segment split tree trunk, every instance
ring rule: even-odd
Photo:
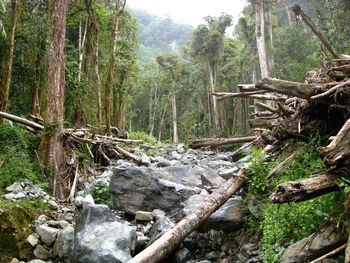
[[[167,232],[147,248],[128,261],[128,263],[154,263],[159,262],[164,259],[192,232],[224,203],[229,198],[238,190],[240,189],[247,179],[241,170],[237,175],[229,180],[210,195],[186,216],[170,230]]]
[[[7,72],[5,86],[4,95],[2,103],[0,110],[6,112],[7,110],[8,100],[9,96],[11,79],[12,73],[12,67],[14,48],[14,38],[15,34],[16,24],[18,13],[18,0],[12,0],[12,17],[11,21],[10,40],[10,44],[8,61],[7,66]]]
[[[50,43],[50,50],[47,87],[47,96],[45,120],[45,125],[40,148],[40,155],[42,161],[45,165],[48,172],[52,169],[53,175],[51,179],[51,186],[53,193],[53,195],[63,199],[65,195],[65,191],[66,187],[63,181],[65,160],[64,156],[63,139],[60,134],[63,128],[64,108],[64,99],[65,81],[64,77],[65,73],[65,64],[64,53],[65,43],[66,21],[67,0],[53,0],[52,5],[52,14],[51,12],[52,21]]]

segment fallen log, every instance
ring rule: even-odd
[[[194,149],[196,149],[202,147],[215,146],[219,146],[229,144],[239,143],[250,142],[256,139],[256,136],[247,136],[247,137],[227,138],[205,138],[196,140],[191,143],[190,147]]]
[[[316,94],[316,90],[323,90],[325,89],[325,85],[321,84],[309,84],[289,81],[272,78],[264,78],[257,84],[258,88],[265,90],[271,91],[286,95],[293,97],[298,97],[306,99],[310,99],[310,97]]]
[[[1,112],[0,110],[0,117],[3,118],[17,122],[21,123],[38,130],[43,130],[44,128],[45,127],[41,125],[32,121],[30,121],[24,118],[4,112]]]
[[[249,119],[248,122],[250,127],[253,128],[261,128],[268,127],[270,124],[269,120],[265,119],[258,118],[254,119]]]
[[[238,84],[237,87],[239,88],[240,92],[247,92],[254,91],[258,91],[258,89],[255,84]]]
[[[323,171],[310,177],[301,179],[296,181],[291,181],[285,182],[277,186],[276,190],[270,197],[270,202],[275,203],[298,202],[308,200],[318,196],[320,196],[330,192],[340,190],[337,183],[341,176],[345,176],[349,173],[349,169],[345,168],[341,168],[328,171]]]
[[[260,102],[256,102],[256,105],[259,106],[264,109],[269,111],[273,113],[278,113],[279,111],[278,109],[266,104]]]
[[[346,164],[349,165],[350,161],[350,146],[349,148],[350,142],[350,118],[343,126],[340,130],[336,136],[328,146],[324,147],[319,147],[317,150],[319,154],[323,157],[324,157],[324,162],[325,164],[330,166],[335,165],[337,166]]]
[[[215,96],[217,96],[217,100],[219,101],[230,97],[250,97],[248,96],[259,94],[265,93],[268,91],[262,90],[258,91],[242,92],[235,93],[221,92],[217,92],[211,93]]]
[[[114,146],[115,149],[112,149],[112,151],[116,151],[116,152],[121,154],[126,157],[132,159],[136,164],[141,165],[143,164],[142,159],[142,158],[135,155],[129,152],[118,146]]]
[[[148,247],[135,256],[135,257],[128,261],[128,263],[154,263],[159,262],[164,259],[192,232],[213,213],[233,195],[236,191],[240,189],[247,179],[241,169],[237,175],[230,179],[210,195],[194,209],[181,220],[176,225]]]

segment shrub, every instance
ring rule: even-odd
[[[113,203],[111,199],[111,195],[109,191],[109,188],[107,184],[101,181],[102,182],[98,182],[91,187],[88,192],[89,195],[90,193],[93,197],[96,204],[104,204],[110,207],[113,207]]]

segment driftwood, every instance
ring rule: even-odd
[[[318,196],[320,196],[333,191],[340,190],[337,183],[340,177],[346,175],[349,171],[349,169],[343,168],[341,169],[333,170],[328,172],[326,171],[321,172],[310,177],[301,179],[296,181],[289,181],[281,184],[277,187],[275,191],[270,197],[270,202],[274,203],[298,202],[308,200]]]
[[[346,248],[347,244],[345,244],[341,246],[326,254],[310,262],[311,263],[317,263],[333,255],[338,253]],[[345,263],[349,263],[349,261],[345,261]]]
[[[319,154],[324,157],[324,163],[327,165],[349,165],[350,161],[349,159],[350,155],[350,118],[344,125],[333,140],[332,141],[327,147],[319,147],[318,150]]]
[[[9,120],[10,120],[24,124],[28,126],[37,130],[43,130],[44,128],[43,126],[39,124],[32,121],[30,121],[24,118],[4,112],[1,112],[0,110],[0,117],[5,118]]]
[[[209,138],[199,139],[192,142],[191,147],[192,148],[194,149],[202,147],[208,147],[224,145],[229,144],[239,143],[250,142],[256,139],[256,136],[247,136],[247,137],[227,138]]]
[[[217,100],[219,101],[230,97],[248,97],[252,95],[262,94],[268,92],[264,90],[257,90],[259,91],[242,92],[235,93],[223,92],[219,92],[211,93],[215,96],[217,96]]]
[[[236,191],[240,189],[247,179],[242,169],[237,175],[233,177],[216,190],[181,220],[170,230],[167,232],[147,248],[128,261],[128,263],[154,263],[159,262],[164,259],[192,232],[213,213],[233,195]]]

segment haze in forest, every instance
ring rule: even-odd
[[[180,23],[189,24],[196,27],[200,24],[204,23],[203,18],[209,15],[212,16],[218,16],[224,13],[229,14],[233,16],[236,22],[243,8],[246,4],[246,0],[238,0],[232,1],[218,0],[214,2],[206,0],[205,1],[201,0],[188,1],[184,0],[172,1],[150,0],[151,1],[137,0],[132,0],[127,3],[130,8],[135,9],[139,9],[147,11],[148,13],[157,15],[163,17],[169,17],[175,21]]]

